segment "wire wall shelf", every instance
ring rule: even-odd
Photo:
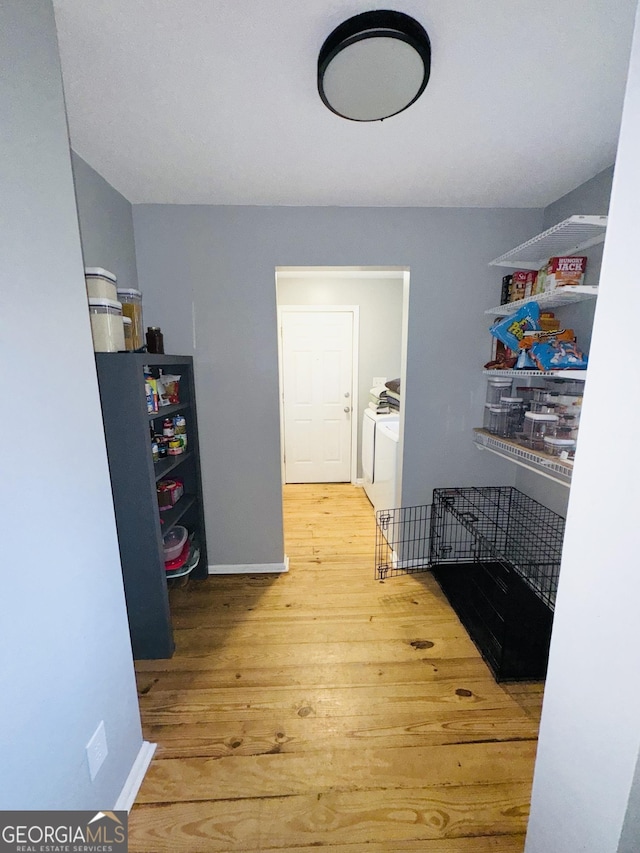
[[[531,369],[502,369],[498,370],[484,369],[483,374],[490,377],[532,378],[559,379],[585,381],[587,377],[587,371],[574,369],[546,371]]]
[[[579,285],[577,286],[558,287],[553,290],[531,296],[524,299],[502,304],[485,310],[485,314],[493,316],[507,316],[515,312],[522,306],[536,301],[542,310],[576,304],[576,303],[597,298],[598,294],[598,287],[591,285]]]
[[[474,428],[474,441],[477,447],[493,452],[535,472],[566,486],[570,486],[573,470],[573,463],[568,460],[562,460],[556,457],[524,447],[515,441],[499,438],[480,428]]]
[[[490,266],[497,266],[537,270],[551,257],[576,254],[604,241],[608,218],[607,216],[588,215],[575,215],[566,219],[490,262]]]

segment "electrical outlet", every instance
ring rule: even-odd
[[[378,385],[383,385],[386,383],[387,379],[386,377],[373,377],[372,383],[373,387],[380,386]]]
[[[104,721],[101,721],[86,747],[87,756],[91,780],[94,780],[108,753],[108,751]]]

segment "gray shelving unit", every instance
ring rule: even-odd
[[[203,510],[193,360],[190,356],[156,355],[145,353],[96,353],[96,360],[130,631],[135,659],[169,658],[175,650],[168,593],[169,582],[163,561],[162,538],[179,521],[195,534],[200,544],[200,559],[190,576],[202,579],[208,576],[207,554]],[[152,462],[149,424],[157,419],[156,432],[162,432],[162,419],[182,413],[187,421],[188,448],[185,454]],[[160,408],[157,414],[148,414],[145,392],[144,369],[146,364],[155,375],[159,372],[180,374],[180,404]],[[185,493],[173,509],[159,513],[155,484],[166,477],[184,480]]]

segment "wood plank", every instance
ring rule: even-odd
[[[487,835],[510,835],[525,832],[530,790],[529,784],[509,784],[348,792],[256,799],[202,801],[156,805],[151,809],[134,808],[129,821],[130,850],[177,851],[200,852],[281,849],[295,845],[329,846],[333,844],[394,842],[399,850],[405,841],[425,841]]]
[[[224,688],[235,687],[240,683],[244,686],[258,687],[305,686],[361,686],[377,684],[410,684],[449,679],[481,679],[487,676],[487,665],[478,657],[471,656],[467,658],[416,660],[402,662],[344,663],[337,667],[330,665],[253,666],[244,665],[240,670],[233,668],[198,669],[178,668],[168,669],[160,668],[138,669],[137,677],[138,689],[142,695],[159,690],[184,690],[204,688]],[[536,693],[531,700],[540,703],[541,695]],[[522,706],[522,699],[515,700]]]
[[[258,648],[249,644],[206,647],[204,644],[199,648],[191,641],[192,650],[187,650],[181,641],[182,637],[176,636],[177,656],[166,662],[165,669],[180,669],[181,664],[191,670],[209,669],[213,670],[234,668],[240,672],[244,666],[259,666],[259,655],[266,657],[268,648],[269,666],[306,665],[310,667],[329,664],[338,666],[344,663],[378,663],[423,660],[466,658],[478,654],[474,645],[467,637],[419,639],[434,645],[427,648],[413,647],[410,642],[399,640],[383,643],[354,642],[346,643],[307,643],[299,645],[275,644]],[[138,663],[137,668],[139,672],[157,669],[158,661]]]
[[[275,644],[308,643],[312,644],[360,642],[375,643],[400,640],[410,643],[423,641],[434,633],[437,640],[468,638],[462,626],[449,620],[448,624],[435,624],[417,614],[413,618],[391,621],[365,617],[334,619],[327,618],[311,619],[298,617],[294,628],[292,619],[289,624],[290,631],[283,630],[283,624],[247,622],[236,624],[231,631],[225,627],[196,627],[176,630],[176,639],[182,651],[186,652],[212,646],[222,646],[228,641],[236,645],[247,643],[261,648]]]
[[[395,841],[377,842],[373,844],[332,844],[329,849],[334,853],[523,853],[525,839],[523,835],[477,836],[461,838],[412,841],[403,841],[401,851]],[[289,853],[318,853],[318,845],[300,847],[300,846],[286,848]]]
[[[417,747],[459,743],[519,741],[537,739],[538,723],[522,710],[508,707],[500,709],[451,709],[436,716],[409,714],[402,716],[383,713],[369,716],[322,718],[292,716],[284,720],[275,715],[241,720],[226,720],[194,722],[189,717],[175,723],[153,724],[143,712],[145,739],[158,744],[158,757],[197,756],[221,757],[270,753],[313,752],[334,748],[359,750],[366,746]]]
[[[478,681],[464,680],[448,680],[440,682],[426,682],[417,686],[413,684],[378,685],[359,687],[273,687],[267,692],[262,688],[238,686],[232,689],[193,689],[182,691],[168,691],[154,690],[140,697],[140,705],[148,721],[154,724],[175,722],[177,716],[192,715],[201,721],[244,720],[267,714],[277,716],[281,721],[296,717],[332,718],[343,716],[369,716],[382,711],[396,719],[405,719],[413,715],[419,719],[425,715],[442,713],[444,708],[461,709],[492,709],[513,707],[513,699],[486,678]]]
[[[162,803],[186,801],[311,794],[359,790],[413,788],[419,779],[422,787],[454,785],[473,785],[509,782],[531,782],[531,764],[535,757],[536,742],[527,741],[516,744],[491,743],[411,748],[367,748],[357,751],[327,750],[313,754],[271,754],[245,757],[239,767],[237,762],[209,758],[175,759],[154,762],[144,782],[137,802]]]

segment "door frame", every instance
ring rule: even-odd
[[[314,304],[312,305],[283,305],[277,307],[278,338],[278,367],[279,389],[281,475],[283,485],[285,481],[285,473],[284,398],[283,354],[282,341],[282,317],[283,313],[295,312],[300,313],[321,313],[339,312],[352,314],[352,356],[351,421],[351,456],[350,469],[351,483],[356,485],[357,481],[359,404],[358,397],[359,360],[359,305],[324,305]]]

